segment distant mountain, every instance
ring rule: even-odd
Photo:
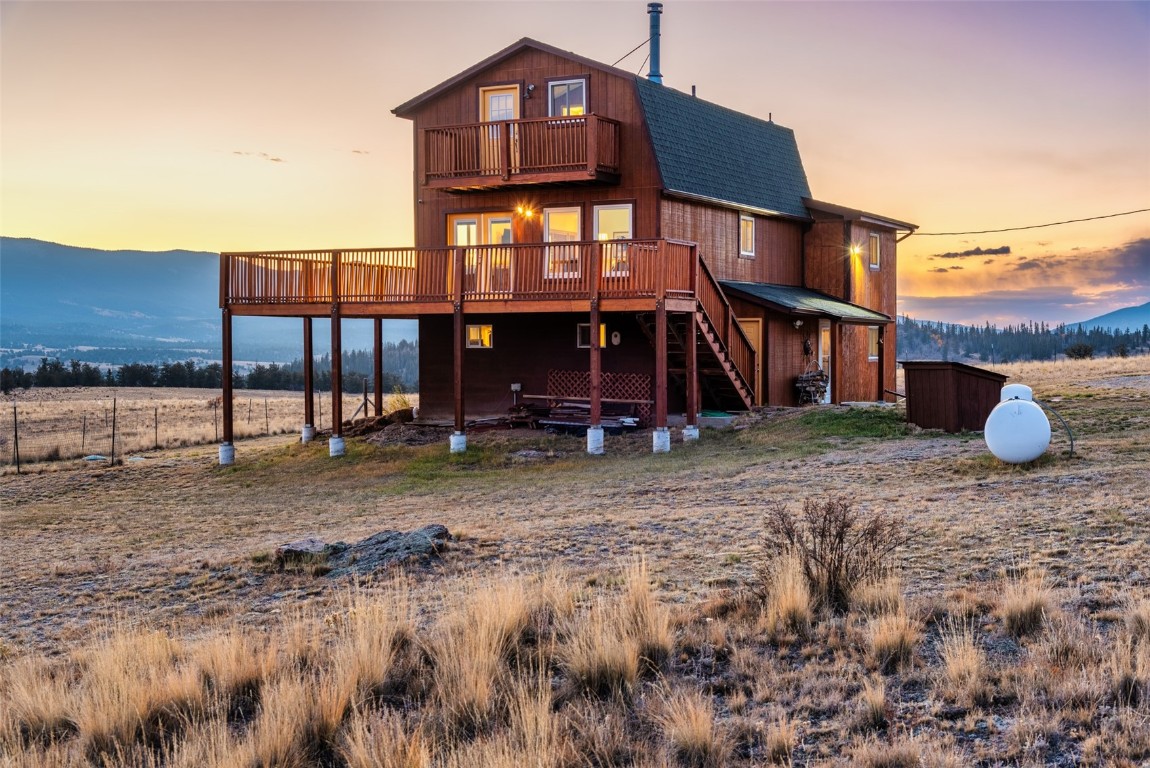
[[[1140,330],[1145,325],[1150,325],[1150,302],[1139,306],[1127,307],[1087,320],[1071,325],[1086,330],[1097,328],[1104,328]]]
[[[34,366],[44,356],[106,364],[220,359],[219,254],[179,250],[161,252],[109,251],[68,246],[33,239],[0,237],[0,365]],[[234,327],[234,354],[237,361],[288,362],[302,355],[301,321],[289,318],[237,318]],[[372,347],[371,323],[366,321],[344,321],[343,343],[346,349]],[[385,322],[385,340],[415,339],[417,331],[414,321]],[[327,321],[316,321],[316,354],[326,351]]]

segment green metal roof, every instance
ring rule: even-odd
[[[830,317],[845,322],[879,324],[891,322],[891,318],[885,314],[843,301],[809,289],[793,286],[736,281],[721,281],[723,290],[744,299],[767,305],[772,309],[798,315],[813,315]]]
[[[788,128],[734,111],[638,77],[635,82],[664,186],[669,191],[774,213],[810,219],[803,200],[811,195],[793,131]]]

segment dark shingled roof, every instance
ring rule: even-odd
[[[758,210],[809,219],[803,200],[811,195],[792,129],[749,116],[637,77],[636,84],[665,188],[668,192],[704,198]]]
[[[876,324],[884,324],[891,321],[890,317],[882,313],[840,300],[812,290],[795,286],[720,280],[724,292],[768,306],[773,309],[799,315],[812,315],[832,317],[844,322]]]

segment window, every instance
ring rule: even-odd
[[[755,253],[754,220],[752,216],[745,214],[740,214],[739,219],[739,245],[741,257],[754,257]]]
[[[632,204],[624,204],[598,205],[594,207],[594,217],[595,239],[602,242],[602,273],[606,276],[626,276],[629,272],[629,246],[625,243],[613,243],[608,241],[632,239]]]
[[[580,273],[580,263],[581,247],[574,244],[580,240],[581,228],[581,209],[577,207],[544,209],[544,242],[558,244],[548,246],[546,250],[547,277],[577,277]]]
[[[476,348],[489,349],[493,347],[493,338],[492,325],[487,324],[466,325],[466,346],[469,348]]]
[[[587,94],[586,80],[581,78],[550,82],[548,89],[548,104],[549,116],[580,116],[585,114],[587,110]]]
[[[880,347],[880,336],[878,326],[868,326],[868,361],[876,361],[879,359]]]
[[[577,325],[577,348],[590,348],[591,344],[591,327],[590,323],[581,323]],[[606,324],[600,324],[599,331],[599,344],[600,348],[605,348],[607,344]]]
[[[880,252],[881,254],[880,244],[881,240],[879,234],[871,234],[869,237],[869,265],[871,270],[878,270],[880,267]]]

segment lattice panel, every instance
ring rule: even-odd
[[[603,372],[601,376],[601,396],[605,399],[634,400],[650,400],[652,396],[650,375],[631,373]],[[550,369],[548,373],[547,388],[547,396],[557,398],[588,398],[590,391],[590,372]],[[649,424],[651,419],[651,404],[640,402],[637,406],[638,415],[643,422]]]

